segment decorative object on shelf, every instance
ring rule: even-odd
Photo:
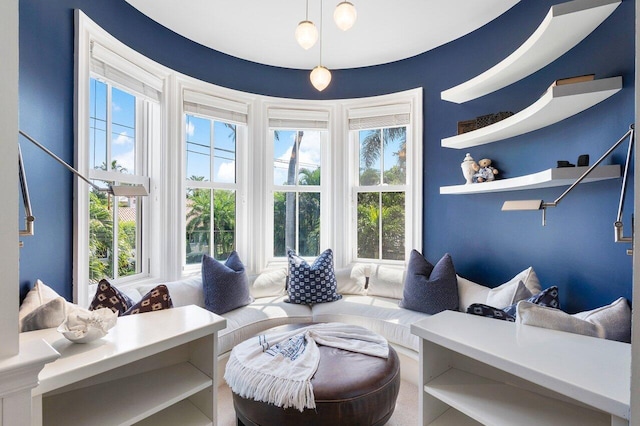
[[[472,131],[477,129],[476,121],[477,120],[473,119],[471,120],[459,121],[457,124],[457,133],[458,135]]]
[[[489,182],[495,180],[496,176],[499,172],[497,169],[491,166],[492,160],[486,158],[480,160],[473,168],[475,172],[472,177],[472,183],[478,183]]]
[[[589,165],[589,155],[587,154],[583,154],[578,157],[577,164],[578,167],[585,167]]]
[[[305,20],[301,21],[296,28],[295,33],[295,38],[300,46],[307,50],[313,46],[316,42],[318,38],[318,31],[314,23],[308,19],[308,4],[308,0],[307,0],[306,5],[306,16]]]
[[[557,166],[558,168],[571,167],[575,167],[575,165],[565,160],[558,160],[557,162]]]
[[[476,128],[481,128],[498,122],[515,114],[509,110],[501,112],[480,116],[475,119],[476,123]]]
[[[477,164],[471,156],[468,152],[461,164],[462,172],[467,184],[471,184],[473,176],[476,171],[475,166],[476,168]]]
[[[475,119],[460,121],[457,124],[457,133],[458,135],[479,129],[498,122],[515,114],[515,113],[508,111],[489,114],[477,117]]]
[[[75,343],[88,343],[105,336],[108,332],[117,322],[117,314],[108,308],[102,308],[91,311],[80,308],[78,308],[71,311],[68,315],[66,319],[57,329],[67,339]]]
[[[341,1],[336,7],[334,11],[333,17],[336,24],[341,30],[346,31],[351,28],[354,24],[357,18],[357,12],[354,5],[348,1]]]
[[[313,86],[319,91],[324,90],[329,84],[331,80],[331,72],[327,68],[322,65],[322,0],[321,0],[320,5],[320,27],[319,46],[320,56],[319,61],[319,65],[314,68],[310,74],[310,80]]]
[[[148,191],[144,185],[110,185],[106,188],[101,188],[92,182],[43,145],[21,130],[18,133],[28,140],[89,185],[96,191],[103,192],[116,196],[125,196],[129,197],[138,196],[148,196]],[[19,231],[21,236],[30,236],[34,235],[34,224],[35,218],[32,211],[26,176],[24,169],[22,154],[20,148],[18,149],[19,156],[19,181],[22,193],[26,224],[26,229]]]
[[[595,74],[586,74],[588,75],[584,75],[566,78],[558,79],[553,82],[551,86],[551,87],[568,84],[572,84],[582,82],[594,80],[595,76]]]
[[[542,210],[542,225],[545,226],[546,222],[546,209],[549,207],[556,207],[561,200],[581,182],[608,156],[629,136],[629,142],[623,176],[623,180],[620,193],[618,211],[616,219],[614,223],[614,242],[633,243],[633,236],[629,237],[624,236],[622,217],[622,212],[624,205],[626,191],[627,181],[634,142],[634,124],[631,124],[628,131],[616,142],[591,166],[566,190],[553,202],[545,202],[542,200],[529,200],[505,201],[502,208],[503,211],[522,210]],[[626,253],[630,255],[634,252],[630,248]]]

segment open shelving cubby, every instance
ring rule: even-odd
[[[620,4],[622,0],[575,0],[552,6],[543,21],[532,35],[514,52],[496,65],[479,75],[463,83],[441,92],[441,99],[457,103],[463,103],[496,91],[528,76],[542,68],[561,56],[576,45],[599,26]]]

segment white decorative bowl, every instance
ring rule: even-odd
[[[64,321],[57,329],[57,331],[63,334],[64,337],[71,341],[75,343],[88,343],[95,340],[105,336],[109,332],[99,328],[93,327],[89,327],[84,330],[69,330],[67,327],[67,321]]]
[[[77,308],[72,311],[68,315],[64,322],[56,330],[63,334],[65,338],[75,343],[88,343],[106,335],[109,329],[115,325],[117,320],[117,314],[107,308],[101,308],[93,311],[89,311],[81,308]]]

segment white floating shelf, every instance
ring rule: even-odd
[[[457,103],[462,103],[486,95],[509,85],[537,71],[552,62],[572,48],[598,27],[620,4],[622,0],[575,0],[552,6],[543,21],[532,35],[516,50],[502,61],[478,76],[459,85],[441,92],[441,99]]]
[[[604,413],[541,395],[507,384],[455,369],[451,369],[426,384],[424,391],[434,396],[459,411],[483,424],[499,426],[509,426],[515,424],[526,426],[551,425],[599,425],[606,426],[611,425],[611,418]]]
[[[549,169],[533,174],[506,179],[500,179],[489,182],[470,184],[465,184],[440,187],[440,194],[466,194],[509,191],[543,188],[562,186],[569,186],[586,171],[589,167],[568,167],[564,168],[555,168]],[[616,178],[620,177],[620,165],[606,165],[595,168],[588,177],[581,182],[586,183]]]
[[[482,145],[527,133],[550,125],[577,114],[603,101],[622,89],[622,76],[550,87],[536,102],[520,112],[500,121],[473,131],[442,139],[441,146],[448,148],[462,149]]]

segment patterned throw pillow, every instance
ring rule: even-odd
[[[553,308],[560,309],[559,295],[557,286],[552,286],[528,298],[526,301],[540,306]],[[504,312],[511,316],[516,317],[517,307],[517,302],[513,304],[502,309]]]
[[[331,249],[328,249],[319,255],[311,266],[304,259],[300,257],[291,250],[288,250],[289,278],[287,292],[289,297],[288,302],[299,304],[312,304],[328,302],[339,300],[343,297],[337,293],[337,282],[335,276],[333,264],[333,255]]]
[[[128,296],[121,292],[115,287],[109,283],[106,279],[102,279],[99,283],[93,299],[89,307],[89,310],[95,310],[101,308],[108,308],[119,315],[121,315],[126,311],[132,307],[134,303]]]
[[[459,300],[457,285],[457,278],[451,257],[448,253],[439,260],[435,266],[430,263],[417,250],[412,250],[408,265],[404,284],[403,297],[399,304],[400,307],[429,314],[435,314],[445,310],[458,310]]]
[[[237,252],[233,251],[229,256],[224,264],[205,254],[202,260],[202,277],[204,296],[204,304],[207,309],[219,315],[249,304],[253,301],[249,288],[249,280],[244,267]]]
[[[158,285],[143,296],[141,300],[133,305],[125,312],[120,315],[123,316],[148,312],[172,308],[173,304],[166,285]]]
[[[474,303],[467,308],[466,312],[470,314],[482,316],[511,322],[515,322],[515,317],[507,313],[501,309],[496,308],[489,306],[485,304],[478,303]]]

